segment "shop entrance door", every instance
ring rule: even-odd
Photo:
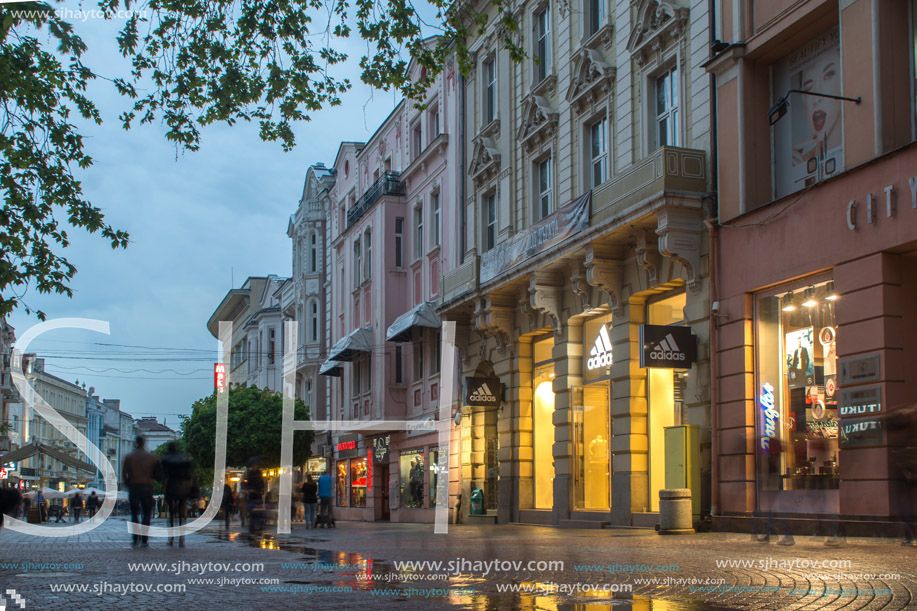
[[[380,473],[380,481],[383,483],[380,485],[381,493],[381,511],[378,519],[381,521],[390,521],[389,478],[389,468],[387,464],[377,466]]]

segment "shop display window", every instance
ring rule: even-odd
[[[401,500],[401,507],[410,508],[423,508],[425,465],[423,449],[401,451],[399,460],[401,488],[400,492]]]
[[[351,476],[350,487],[350,507],[366,507],[367,490],[368,480],[368,467],[366,457],[359,459],[352,459],[350,462],[350,472]]]
[[[574,447],[575,456],[574,469],[574,509],[591,510],[607,510],[610,506],[609,488],[610,484],[610,424],[609,420],[610,404],[609,381],[604,381],[573,389]]]
[[[553,484],[554,472],[553,447],[555,436],[553,420],[554,402],[553,380],[555,376],[554,365],[551,360],[554,341],[553,334],[543,339],[538,339],[533,342],[533,363],[534,367],[533,384],[533,420],[535,509],[549,509],[553,507]]]
[[[441,452],[440,447],[434,447],[430,449],[429,488],[430,507],[434,507],[436,503],[437,497],[439,478],[440,472],[442,471],[444,478],[448,468],[447,463],[441,466],[439,463]],[[442,451],[445,452],[445,446]]]
[[[336,489],[336,504],[343,507],[347,505],[347,461],[345,460],[337,462]]]
[[[764,490],[838,489],[838,396],[836,345],[835,303],[838,298],[831,280],[794,287],[760,296],[757,301],[757,359],[756,416],[759,481]]]

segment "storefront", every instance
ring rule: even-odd
[[[913,363],[917,355],[917,325],[912,314],[917,285],[912,253],[917,249],[917,177],[904,171],[917,165],[917,148],[911,146],[800,194],[793,214],[768,223],[769,208],[745,215],[734,227],[720,229],[718,252],[731,254],[728,265],[719,265],[718,386],[719,472],[715,486],[723,510],[715,523],[722,529],[748,529],[748,519],[761,512],[799,518],[800,529],[810,529],[810,520],[839,517],[853,535],[864,521],[893,519],[903,479],[896,465],[887,422],[913,401]],[[768,252],[767,265],[760,265],[761,252]]]

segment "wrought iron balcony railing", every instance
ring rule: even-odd
[[[355,204],[347,213],[347,227],[348,229],[372,207],[377,202],[379,198],[385,195],[404,195],[404,186],[400,179],[400,172],[386,171],[383,175],[372,184]]]

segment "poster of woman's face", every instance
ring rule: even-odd
[[[785,346],[786,354],[788,387],[793,388],[799,388],[810,386],[814,383],[814,334],[812,326],[804,329],[787,333],[785,337]]]
[[[842,170],[841,101],[820,96],[790,93],[787,98],[789,105],[789,115],[775,125],[778,177],[778,195],[785,195]],[[836,27],[804,45],[778,63],[775,73],[775,100],[790,90],[842,96],[838,34]]]

